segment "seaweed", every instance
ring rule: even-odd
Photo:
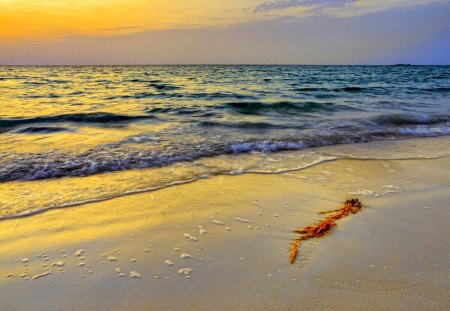
[[[294,239],[290,246],[289,252],[290,254],[289,261],[292,265],[294,263],[298,253],[298,247],[300,242],[312,238],[318,238],[323,236],[329,233],[336,225],[336,220],[342,218],[351,214],[355,214],[361,210],[362,205],[358,198],[354,199],[351,199],[344,202],[343,207],[335,210],[318,212],[318,214],[322,215],[327,214],[332,214],[327,217],[321,220],[312,226],[306,226],[292,232],[300,234],[302,235],[298,238]]]

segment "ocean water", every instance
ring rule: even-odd
[[[6,218],[54,207],[67,206],[194,180],[218,174],[238,174],[248,172],[276,172],[299,168],[344,156],[343,148],[335,154],[325,154],[317,147],[345,145],[347,151],[353,143],[390,141],[408,138],[450,135],[450,66],[200,66],[122,66],[26,67],[0,66],[0,218]],[[423,156],[440,156],[437,148],[435,155],[427,153]],[[284,152],[297,150],[294,156]]]

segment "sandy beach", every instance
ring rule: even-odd
[[[444,157],[394,160],[370,159],[342,159],[330,161],[301,170],[272,174],[221,175],[161,189],[68,208],[54,209],[26,217],[0,221],[0,289],[0,310],[333,310],[447,310],[450,304],[449,253],[450,238],[448,202],[450,198],[449,157]],[[358,197],[363,203],[362,211],[339,221],[337,227],[326,237],[306,241],[300,244],[298,260],[291,266],[288,261],[289,244],[297,236],[291,231],[312,224],[323,217],[317,212],[338,208],[347,198]],[[415,140],[421,149],[428,142],[448,152],[448,138]],[[395,142],[395,148],[414,148],[414,141]],[[361,150],[371,150],[362,144]]]
[[[450,0],[242,0],[238,1],[160,0],[108,0],[94,1],[0,0],[0,311],[450,311]]]

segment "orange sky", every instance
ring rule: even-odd
[[[251,6],[254,1],[250,0],[228,0],[224,1],[190,0],[176,0],[172,1],[158,0],[85,0],[70,1],[40,0],[0,0],[0,39],[45,39],[71,35],[100,35],[123,34],[148,30],[201,27],[210,26],[221,26],[245,21],[249,19],[251,12],[245,10],[245,6]]]
[[[0,41],[22,40],[31,41],[45,39],[56,39],[68,36],[102,36],[119,35],[152,30],[231,26],[244,23],[272,19],[283,16],[298,17],[303,17],[311,14],[311,9],[320,8],[321,12],[329,15],[344,16],[363,14],[372,11],[382,10],[390,7],[412,5],[419,3],[433,2],[437,0],[257,0],[0,0]],[[259,5],[273,5],[277,8],[265,11],[257,11]]]
[[[307,63],[319,64],[407,62],[448,63],[448,47],[449,0],[0,0],[0,64],[104,64],[205,63]]]

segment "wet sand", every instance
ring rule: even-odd
[[[172,187],[69,208],[50,210],[40,214],[0,222],[0,310],[7,310],[326,310],[447,310],[450,306],[450,251],[449,203],[450,198],[449,157],[436,159],[398,160],[340,160],[328,162],[303,170],[277,174],[247,174],[236,176],[218,176]],[[291,266],[288,261],[289,244],[296,236],[291,230],[311,224],[323,217],[316,212],[338,208],[344,200],[357,196],[363,203],[363,211],[340,220],[331,234],[321,239],[308,240],[300,245],[297,262]]]

